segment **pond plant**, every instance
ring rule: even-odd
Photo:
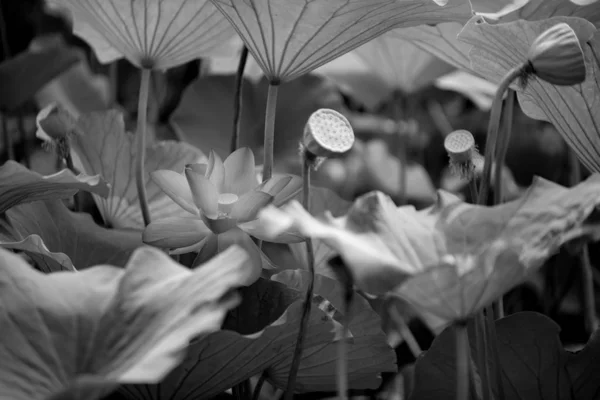
[[[399,399],[557,399],[590,400],[600,398],[600,345],[595,296],[600,275],[594,249],[600,238],[600,33],[600,1],[554,0],[38,0],[42,16],[62,20],[64,38],[40,51],[31,46],[13,57],[10,43],[20,34],[1,3],[0,115],[2,119],[0,182],[0,398],[10,400],[188,400],[230,397],[241,400],[374,396]],[[514,138],[537,134],[519,126],[519,117],[551,125],[567,146],[566,184],[535,175],[507,199],[506,171]],[[488,81],[494,92],[481,135],[451,116],[457,104],[431,91],[422,117],[417,99],[443,75],[458,70]],[[582,334],[567,347],[555,309],[565,305],[569,285],[554,306],[532,310],[523,299],[519,312],[504,302],[520,289],[549,285],[552,264],[560,277],[577,275],[581,285],[572,292]],[[422,178],[411,179],[409,166],[417,164],[432,186],[423,158],[435,145],[418,141],[433,119],[445,168],[465,182],[466,194],[439,189],[430,204],[411,204],[411,194]],[[346,200],[323,184],[324,169],[344,183],[365,161],[373,174],[400,176],[400,202],[381,190],[367,190]],[[402,104],[379,131],[372,125],[369,134],[401,155],[364,160],[369,135],[357,128],[360,114],[379,115],[401,97]],[[219,148],[199,148],[183,140],[181,118],[152,118],[154,104],[170,117],[185,109],[196,136],[225,144]],[[275,165],[275,141],[292,143],[294,156],[287,165]],[[232,60],[234,75],[223,77],[210,68],[214,60]],[[114,103],[102,105],[98,80],[105,82],[111,79]],[[136,109],[127,109],[124,88],[136,79]],[[245,77],[246,63],[255,63],[263,73],[262,81]],[[414,327],[418,324],[432,336],[428,343]],[[359,80],[345,69],[346,64],[361,71]],[[369,88],[365,78],[380,86]],[[299,127],[297,114],[306,115]],[[21,132],[17,147],[14,130]]]

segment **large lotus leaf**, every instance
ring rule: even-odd
[[[347,345],[348,375],[349,389],[377,389],[381,383],[381,372],[396,372],[396,358],[393,349],[387,344],[386,336],[381,328],[381,321],[379,316],[362,296],[355,294],[352,306],[349,315],[350,321],[348,326],[350,337]],[[305,347],[297,378],[298,390],[303,391],[316,391],[333,392],[336,388],[336,363],[338,356],[337,341]],[[321,295],[329,301],[336,311],[335,315],[344,311],[344,298],[343,285],[339,282],[321,275],[315,275],[315,293]],[[304,294],[308,286],[309,278],[308,272],[303,270],[283,271],[272,278]],[[285,388],[292,358],[287,358],[267,369],[267,375],[278,387]]]
[[[494,207],[475,206],[463,202],[451,194],[440,191],[437,205],[418,212],[411,206],[396,207],[389,198],[380,193],[374,192],[358,198],[346,216],[323,222],[312,217],[297,203],[291,203],[284,210],[266,209],[259,215],[265,224],[271,224],[275,232],[283,227],[295,226],[302,234],[323,240],[340,254],[353,274],[357,285],[366,291],[375,294],[392,293],[412,303],[415,307],[447,320],[466,317],[520,283],[565,243],[576,239],[597,238],[599,227],[592,216],[600,202],[600,175],[595,174],[574,188],[568,189],[537,178],[530,189],[519,199]]]
[[[596,27],[600,27],[600,2],[596,1],[582,0],[529,0],[525,2],[524,6],[510,12],[488,16],[503,22],[512,22],[520,19],[524,20],[535,21],[546,19],[559,16],[584,18],[593,23]]]
[[[289,288],[282,283],[261,279],[251,286],[240,291],[244,300],[238,309],[232,311],[231,315],[224,324],[224,330],[200,337],[192,342],[186,360],[157,386],[125,386],[122,392],[129,400],[157,400],[166,398],[176,400],[210,398],[232,387],[243,380],[259,374],[275,365],[286,362],[292,358],[303,307],[303,294]],[[305,345],[314,346],[329,343],[335,339],[336,325],[332,319],[318,307],[318,299],[314,298]]]
[[[559,333],[560,329],[556,323],[541,314],[530,312],[521,312],[496,321],[496,330],[505,400],[529,399],[533,400],[586,399],[598,398],[598,381],[591,373],[596,370],[600,356],[597,332],[585,348],[578,353],[572,353],[565,350],[560,342]],[[437,337],[428,351],[416,362],[414,386],[410,399],[415,400],[430,398],[453,398],[456,390],[456,357],[454,328],[450,327]],[[478,356],[475,341],[471,340],[470,345],[473,358]]]
[[[39,273],[17,256],[5,250],[0,250],[0,328],[2,335],[0,342],[0,397],[14,400],[49,399],[97,400],[121,383],[157,383],[183,360],[190,340],[195,336],[218,330],[227,311],[238,303],[239,297],[227,293],[245,280],[247,256],[240,248],[232,248],[201,267],[191,271],[177,264],[161,251],[147,247],[135,251],[125,269],[107,265],[97,266],[81,272]]]
[[[89,214],[72,212],[60,201],[33,202],[32,203],[15,207],[8,211],[5,215],[13,231],[8,235],[0,235],[0,246],[26,252],[36,263],[41,270],[48,272],[67,270],[83,269],[100,264],[109,264],[121,267],[125,265],[131,254],[137,248],[142,246],[141,235],[139,231],[127,230],[107,229],[96,224]]]
[[[416,91],[431,84],[439,77],[455,69],[451,66],[430,53],[419,48],[408,41],[390,33],[386,33],[319,68],[315,72],[326,76],[350,91],[350,93],[370,107],[374,107],[384,100],[396,89],[408,94]]]
[[[109,193],[109,187],[100,175],[90,176],[83,174],[75,175],[69,170],[64,170],[48,176],[43,176],[14,161],[7,161],[0,169],[0,213],[20,204],[43,200],[63,199],[71,197],[81,190],[87,191],[105,198]]]
[[[122,114],[115,110],[104,112],[95,112],[84,114],[77,121],[78,134],[71,136],[71,147],[76,167],[85,172],[100,174],[110,183],[111,189],[107,199],[94,197],[97,205],[107,225],[116,228],[143,228],[143,223],[135,179],[135,168],[136,152],[134,135],[125,131]],[[182,172],[186,164],[203,162],[207,159],[200,150],[184,143],[169,141],[151,143],[146,150],[145,172],[146,176],[145,184],[151,219],[157,219],[189,215],[163,192],[150,177],[151,172],[164,169]]]
[[[600,123],[600,114],[594,111],[600,102],[600,66],[598,62],[600,55],[600,35],[591,23],[583,19],[570,17],[558,17],[536,22],[519,21],[496,25],[491,25],[475,16],[461,32],[460,39],[473,45],[470,55],[475,71],[497,83],[509,69],[526,59],[528,48],[537,36],[550,27],[561,22],[567,22],[575,31],[581,40],[586,59],[587,71],[586,80],[581,84],[570,86],[554,86],[532,76],[525,90],[518,92],[519,101],[524,112],[530,117],[551,122],[574,151],[587,168],[593,171],[600,171],[600,137],[598,127]]]
[[[436,80],[435,86],[440,89],[458,92],[468,98],[473,102],[481,109],[486,111],[490,110],[497,90],[497,85],[470,73],[465,71],[458,70],[442,77]]]
[[[82,53],[74,47],[60,46],[55,46],[38,52],[26,51],[0,64],[0,108],[7,109],[15,109],[33,96],[39,90],[55,78],[73,66],[82,59]]]
[[[391,29],[399,27],[417,26],[423,24],[433,25],[444,22],[455,21],[463,22],[471,16],[470,2],[463,0],[450,0],[446,1],[432,0],[314,0],[310,1],[270,0],[246,1],[224,0],[211,0],[230,21],[266,75],[270,80],[283,81],[290,80],[309,72]]]
[[[167,69],[201,57],[226,53],[233,50],[224,45],[236,34],[225,19],[208,0],[150,0],[140,1],[118,0],[45,0],[51,8],[66,12],[73,19],[73,32],[89,43],[102,63],[109,63],[123,56],[138,67],[158,69]]]

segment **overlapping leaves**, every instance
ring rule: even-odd
[[[238,303],[239,297],[227,293],[244,279],[246,257],[240,249],[233,248],[193,272],[175,263],[165,254],[155,249],[143,248],[134,253],[125,269],[102,265],[78,273],[65,272],[46,275],[34,270],[16,255],[0,248],[0,305],[3,311],[0,320],[2,339],[0,343],[0,397],[18,400],[67,398],[77,400],[99,399],[122,383],[157,383],[183,359],[190,339],[200,334],[218,330],[227,311]]]

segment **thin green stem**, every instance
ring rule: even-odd
[[[118,102],[119,75],[118,66],[119,61],[117,60],[112,63],[109,67],[109,72],[110,94],[111,98],[110,101],[113,106],[117,104]]]
[[[343,337],[338,341],[337,352],[338,350],[337,365],[337,378],[338,400],[346,400],[348,397],[348,375],[347,366],[348,362],[347,357],[348,349],[349,323],[351,319],[351,308],[354,295],[354,291],[351,283],[344,285],[344,308],[342,317]]]
[[[307,290],[299,329],[295,348],[289,374],[285,396],[285,400],[292,400],[294,394],[296,379],[301,361],[305,336],[310,317],[314,287],[314,274],[315,260],[312,239],[306,239],[307,257],[309,271],[309,281]],[[303,189],[302,198],[304,208],[310,213],[310,173],[313,165],[313,161],[306,151],[302,151],[302,169]]]
[[[30,147],[29,135],[25,125],[25,117],[23,107],[19,107],[17,110],[18,117],[17,118],[17,123],[20,136],[21,143],[23,147],[23,162],[26,167],[30,168],[31,159],[30,161],[31,154]]]
[[[503,201],[502,173],[512,134],[514,115],[515,100],[516,94],[513,90],[509,89],[505,105],[504,121],[505,133],[498,140],[498,149],[495,155],[494,172],[494,204],[501,204]]]
[[[248,55],[248,48],[244,46],[241,53],[237,70],[235,84],[234,104],[233,115],[233,129],[230,147],[230,152],[232,153],[240,147],[240,122],[242,110],[244,71],[247,63]]]
[[[74,165],[71,155],[70,150],[70,148],[68,148],[64,155],[65,162],[67,166],[68,169],[76,175],[78,175],[78,172]],[[77,213],[82,211],[82,204],[80,194],[80,192],[76,192],[73,197],[74,203],[74,209]]]
[[[14,148],[12,139],[12,135],[9,131],[6,113],[3,113],[2,118],[2,124],[3,144],[5,147],[6,154],[8,160],[15,160]]]
[[[260,398],[260,394],[265,381],[266,381],[266,376],[267,378],[266,372],[263,372],[259,378],[254,389],[252,397],[252,400],[257,400]]]
[[[579,256],[581,269],[581,297],[582,307],[584,311],[584,317],[585,329],[590,336],[598,327],[598,322],[596,314],[596,310],[593,275],[592,267],[589,256],[589,249],[585,244]],[[581,179],[581,166],[576,154],[572,149],[569,149],[570,179],[570,185],[574,186],[580,183]]]
[[[410,328],[399,313],[395,306],[391,304],[388,311],[390,316],[392,320],[399,330],[400,333],[403,338],[408,346],[415,359],[419,357],[422,352],[419,344],[414,336],[411,331]]]
[[[151,221],[145,185],[145,162],[146,146],[147,124],[147,115],[149,92],[151,73],[150,69],[143,68],[141,71],[141,77],[138,110],[138,115],[136,141],[137,146],[136,159],[136,181],[141,210],[145,226],[149,225]]]
[[[505,399],[504,387],[502,377],[502,367],[500,363],[500,358],[495,322],[494,306],[488,306],[486,309],[485,322],[486,336],[489,340],[491,344],[492,358],[492,372],[494,372],[493,378],[489,379],[494,381],[492,387],[496,388],[496,392],[498,395],[498,399]]]
[[[493,100],[486,141],[485,158],[483,171],[479,191],[478,204],[485,205],[487,203],[490,185],[491,172],[494,156],[496,153],[496,145],[498,138],[502,108],[504,94],[514,80],[521,76],[524,65],[520,65],[510,70],[500,83]]]
[[[469,386],[470,364],[470,356],[469,341],[467,329],[467,324],[464,322],[459,322],[455,325],[456,345],[456,400],[469,400]]]
[[[279,85],[279,82],[271,82],[270,81],[268,91],[265,118],[264,144],[263,181],[265,181],[272,177],[274,161],[274,140],[275,122],[277,101]]]
[[[488,345],[487,330],[485,324],[485,318],[483,311],[477,313],[475,317],[475,324],[477,356],[477,363],[481,380],[483,396],[483,400],[492,400],[489,378],[490,375],[487,355]]]

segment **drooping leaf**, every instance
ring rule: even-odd
[[[64,170],[48,176],[43,176],[14,161],[7,161],[0,169],[0,214],[14,206],[35,201],[44,200],[62,199],[71,197],[80,190],[88,191],[104,198],[109,195],[109,187],[104,179],[99,175],[89,176],[84,174],[76,175],[69,170]]]
[[[74,33],[89,43],[101,63],[109,63],[123,56],[138,67],[158,69],[164,70],[204,56],[226,53],[232,50],[225,45],[235,34],[230,25],[208,0],[176,0],[167,2],[160,0],[139,1],[117,0],[47,0],[47,4],[53,9],[61,11],[72,19]]]
[[[569,353],[563,347],[559,338],[560,329],[556,323],[541,314],[530,312],[521,312],[496,321],[496,328],[505,399],[555,400],[568,398],[579,399],[597,398],[598,381],[588,374],[593,371],[600,357],[596,337],[592,338],[586,347],[579,353]],[[454,328],[450,327],[437,337],[431,347],[416,363],[414,387],[410,399],[415,400],[427,398],[443,398],[455,396],[456,386],[456,358]],[[476,359],[477,355],[477,347],[474,340],[470,340],[471,355]]]
[[[196,336],[218,330],[227,311],[238,303],[239,297],[226,294],[244,279],[246,257],[241,249],[233,248],[200,268],[191,271],[177,264],[161,251],[144,247],[134,253],[125,269],[106,265],[94,267],[82,272],[64,272],[46,275],[34,270],[16,255],[0,248],[0,301],[3,311],[0,321],[2,336],[0,340],[0,397],[17,400],[69,398],[75,400],[99,399],[122,383],[157,383],[184,359],[190,339]]]
[[[423,25],[415,27],[395,29],[391,33],[412,42],[417,46],[435,55],[450,64],[467,71],[481,72],[472,69],[469,53],[472,46],[468,43],[459,40],[458,36],[463,28],[463,23],[449,22],[432,26]],[[571,16],[585,18],[595,24],[599,23],[600,7],[600,2],[582,6],[570,0],[532,0],[522,1],[513,1],[524,6],[512,11],[508,8],[504,12],[496,13],[496,22],[509,22],[519,20],[537,21],[560,16],[566,17]],[[496,11],[485,5],[507,3],[485,0],[472,0],[474,11],[488,13]]]
[[[393,349],[387,344],[386,337],[381,327],[381,321],[379,315],[372,309],[367,300],[355,293],[350,315],[349,331],[350,335],[347,354],[348,364],[348,380],[350,389],[375,389],[381,385],[381,372],[396,372],[396,358]],[[306,346],[297,378],[298,390],[303,391],[317,391],[332,392],[336,390],[336,363],[338,356],[337,341],[311,346]],[[343,286],[340,282],[322,275],[315,275],[315,293],[328,300],[337,312],[343,313],[344,308],[343,297],[344,299]],[[309,280],[308,272],[303,270],[283,271],[274,276],[274,280],[284,283],[288,286],[302,293],[306,291]],[[268,376],[278,387],[285,388],[292,358],[288,358],[268,369]]]
[[[244,301],[240,307],[232,312],[233,316],[225,323],[225,330],[202,336],[190,344],[187,359],[157,386],[125,386],[121,392],[130,400],[157,400],[163,398],[175,400],[210,398],[247,379],[291,358],[294,350],[302,311],[302,295],[280,283],[261,279],[251,286],[242,290],[242,294]],[[315,303],[312,308],[306,340],[307,347],[331,342],[335,337],[335,324]]]
[[[76,167],[85,172],[100,174],[112,185],[107,199],[94,197],[106,224],[115,228],[143,228],[143,223],[136,186],[135,171],[136,152],[134,135],[125,131],[123,117],[118,111],[113,110],[105,112],[95,112],[84,114],[78,119],[77,128],[80,134],[72,136],[71,147]],[[159,219],[168,217],[188,215],[184,210],[167,196],[150,177],[151,172],[162,169],[172,170],[182,172],[186,164],[203,162],[207,159],[200,150],[184,143],[169,141],[151,143],[147,148],[145,165],[147,198],[152,219]]]
[[[518,99],[524,112],[530,117],[551,122],[587,168],[593,171],[600,171],[600,164],[598,156],[600,149],[600,137],[598,127],[600,123],[600,115],[594,111],[600,99],[600,82],[598,78],[600,70],[600,35],[591,23],[583,19],[570,17],[558,17],[535,22],[519,21],[496,25],[491,25],[475,16],[461,32],[460,39],[473,45],[470,55],[474,70],[492,81],[497,82],[512,68],[525,60],[530,45],[538,35],[548,28],[560,22],[566,22],[574,29],[581,41],[585,55],[587,70],[586,80],[581,85],[567,86],[555,86],[532,77],[524,91],[518,91]]]
[[[82,56],[81,51],[73,47],[61,46],[54,46],[40,51],[25,51],[12,58],[7,60],[0,64],[0,108],[13,110],[35,95],[37,91],[81,60]]]
[[[429,0],[408,0],[399,2],[394,0],[318,0],[314,1],[264,0],[248,2],[240,2],[232,0],[211,0],[230,21],[268,78],[277,81],[287,81],[309,72],[393,28],[415,26],[424,24],[431,25],[451,21],[465,22],[471,15],[471,8],[468,1],[460,0],[439,1]]]
[[[64,270],[84,269],[98,264],[110,264],[120,267],[124,266],[134,250],[143,245],[141,239],[141,232],[128,230],[107,229],[96,224],[89,214],[71,212],[61,201],[47,201],[45,202],[36,202],[15,207],[8,211],[6,215],[13,232],[9,235],[0,235],[0,246],[26,252],[37,264],[39,268],[46,272],[54,272]]]
[[[427,209],[417,212],[412,206],[396,207],[389,197],[377,192],[370,193],[357,199],[347,215],[324,222],[313,218],[296,202],[281,210],[270,208],[261,211],[260,218],[266,224],[273,220],[273,232],[294,227],[303,235],[323,240],[341,256],[352,273],[356,284],[367,292],[375,294],[391,294],[407,300],[416,308],[450,321],[467,317],[523,281],[564,244],[574,240],[598,240],[600,227],[594,218],[596,209],[600,203],[600,175],[596,174],[575,187],[568,189],[539,178],[521,198],[499,206],[489,207],[471,205],[446,192],[440,191],[438,203]]]

